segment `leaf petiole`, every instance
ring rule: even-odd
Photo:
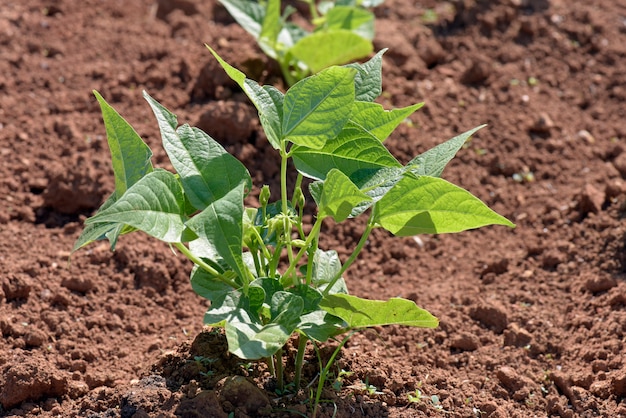
[[[240,286],[220,273],[200,258],[194,255],[183,243],[179,242],[173,243],[173,245],[190,260],[213,276],[218,280],[230,286],[235,289],[238,289]]]
[[[330,291],[337,281],[338,281],[351,265],[355,261],[367,242],[369,236],[371,232],[375,227],[372,221],[373,217],[371,214],[366,227],[356,247],[337,274],[333,278],[328,284],[322,293],[324,297],[328,296]]]

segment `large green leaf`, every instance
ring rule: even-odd
[[[425,310],[418,307],[414,302],[399,298],[392,298],[387,301],[369,300],[345,294],[326,295],[320,303],[320,307],[331,314],[342,319],[347,323],[349,328],[360,328],[387,325],[401,325],[428,328],[434,328],[438,326],[438,319]]]
[[[379,169],[389,167],[402,167],[400,163],[395,159],[381,142],[369,135],[363,133],[356,129],[345,129],[340,136],[328,141],[319,149],[300,146],[294,146],[291,151],[294,163],[298,171],[304,175],[314,179],[323,180],[331,169],[335,168],[349,177],[358,170],[369,169]]]
[[[415,175],[423,175],[435,177],[439,177],[447,164],[456,154],[472,135],[477,131],[487,125],[481,125],[432,148],[410,161],[407,166]]]
[[[304,63],[314,74],[326,68],[336,65],[344,64],[367,56],[372,53],[373,49],[372,42],[349,30],[341,29],[334,30],[315,32],[301,39],[290,49],[290,53],[298,60]]]
[[[395,130],[398,125],[419,108],[423,106],[423,103],[417,104],[403,108],[386,111],[379,103],[363,102],[355,102],[353,108],[350,118],[350,123],[356,126],[361,130],[376,138],[382,142]]]
[[[115,180],[115,194],[117,198],[121,197],[126,191],[131,186],[141,179],[145,174],[154,171],[150,160],[152,155],[151,149],[147,146],[128,122],[119,115],[104,99],[95,89],[93,92],[100,105],[107,135],[107,139],[111,155],[113,169]]]
[[[382,57],[387,49],[382,49],[368,61],[362,64],[358,63],[352,63],[345,65],[345,67],[357,69],[357,73],[355,76],[355,99],[358,101],[372,102],[382,94]]]
[[[375,222],[380,226],[397,236],[409,236],[421,234],[452,233],[494,224],[503,225],[513,227],[511,222],[487,207],[484,203],[467,191],[444,180],[439,178],[424,176],[417,178],[409,174],[401,180],[376,203]]]
[[[333,169],[328,172],[325,182],[312,183],[311,192],[319,208],[319,217],[324,218],[330,215],[337,222],[341,222],[347,218],[351,213],[354,207],[365,201],[370,201],[371,198],[359,190],[359,189],[347,176],[337,169]],[[320,187],[315,187],[316,184]]]
[[[263,325],[250,321],[227,321],[225,328],[230,352],[243,359],[248,359],[252,360],[269,357],[282,348],[296,328],[300,320],[304,305],[302,298],[289,292],[276,292],[272,297],[270,308],[272,315],[271,323]]]
[[[251,190],[251,180],[248,172],[244,165],[207,134],[197,128],[193,128],[188,125],[183,125],[176,129],[176,116],[144,92],[144,96],[150,105],[157,119],[161,131],[164,147],[173,165],[181,179],[183,187],[190,202],[196,209],[203,210],[213,201],[219,199],[243,182],[247,188]]]
[[[341,131],[349,117],[354,99],[354,80],[355,70],[339,67],[331,67],[318,74],[302,80],[289,89],[284,97],[282,128],[282,137],[294,143],[316,149],[321,148],[328,140],[337,136]]]
[[[204,210],[189,220],[186,225],[201,238],[205,239],[213,245],[218,254],[241,279],[248,277],[248,270],[244,263],[242,255],[243,237],[243,212],[244,184],[242,183],[230,191],[225,195],[209,204]]]
[[[85,225],[105,223],[119,223],[129,225],[165,242],[180,242],[184,229],[184,199],[181,184],[174,174],[163,170],[157,170],[148,174],[128,189],[125,194],[104,210],[100,211],[94,216],[86,220]]]

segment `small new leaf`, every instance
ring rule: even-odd
[[[350,215],[354,207],[366,201],[371,201],[371,198],[359,190],[359,188],[343,173],[336,169],[332,169],[328,174],[324,182],[312,183],[317,186],[312,185],[311,192],[319,208],[319,217],[324,218],[330,215],[337,222],[342,222]],[[321,195],[318,193],[321,186]]]

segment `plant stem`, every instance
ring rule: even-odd
[[[313,266],[315,254],[318,248],[318,237],[315,237],[312,244],[308,249],[308,255],[306,275],[306,285],[310,287],[312,280]]]
[[[314,21],[318,19],[319,17],[319,15],[316,8],[315,0],[307,0],[306,2],[308,3],[312,21]]]
[[[280,349],[276,352],[276,371],[277,385],[277,389],[282,393],[284,389],[284,372],[282,360],[283,351],[284,350]]]
[[[281,148],[280,152],[281,156],[281,199],[283,218],[283,232],[290,266],[294,264],[294,259],[293,250],[291,242],[291,234],[292,226],[289,217],[289,210],[287,196],[287,165],[289,156],[285,148],[286,146],[286,141],[281,144]],[[294,275],[293,284],[298,286],[297,275]],[[284,276],[289,277],[286,273]]]
[[[292,261],[290,261],[290,264],[287,270],[285,271],[284,276],[288,276],[288,275],[293,273],[296,267],[298,262],[317,237],[321,228],[322,222],[322,218],[317,218],[303,246]]]
[[[303,361],[308,340],[303,334],[300,334],[299,337],[298,352],[295,361],[295,374],[294,383],[296,392],[299,391],[301,378]]]
[[[200,258],[195,256],[183,243],[177,242],[178,243],[173,243],[175,247],[179,249],[186,257],[201,268],[206,271],[220,281],[236,289],[241,286],[227,278],[212,267]]]
[[[274,364],[274,356],[271,356],[266,358],[266,362],[268,367],[268,369],[271,375],[275,377],[276,375]]]
[[[374,228],[374,224],[369,221],[368,222],[367,226],[354,250],[350,256],[343,265],[339,272],[333,278],[326,287],[323,292],[323,296],[327,296],[334,285],[337,282],[356,259],[364,247],[371,232]]]
[[[260,234],[258,230],[256,228],[252,228],[253,234],[254,232],[255,237],[259,244],[259,248],[263,254],[261,254],[265,259],[269,259],[273,256],[272,255],[263,241],[263,239]]]

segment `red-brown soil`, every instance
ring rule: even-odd
[[[622,0],[458,0],[449,2],[389,0],[377,9],[376,49],[388,48],[383,68],[386,108],[425,100],[426,105],[388,139],[389,148],[403,161],[467,129],[487,123],[443,174],[447,179],[466,188],[518,225],[515,230],[494,226],[461,234],[398,239],[376,230],[361,259],[345,276],[352,293],[378,299],[400,296],[411,299],[440,318],[441,326],[433,331],[392,326],[355,334],[341,354],[334,372],[343,369],[341,386],[326,388],[321,416],[356,417],[448,416],[453,417],[626,417],[626,226],[626,3]],[[68,258],[83,222],[114,188],[104,128],[92,90],[99,90],[155,150],[155,165],[169,167],[151,111],[140,95],[142,88],[178,114],[179,120],[203,127],[249,167],[257,185],[276,182],[277,160],[259,128],[254,109],[218,67],[202,43],[210,44],[225,58],[254,78],[280,85],[276,72],[246,33],[212,0],[3,0],[0,13],[0,411],[5,416],[167,417],[290,416],[307,411],[308,388],[295,397],[278,397],[263,365],[247,364],[227,354],[220,332],[202,332],[202,316],[208,303],[194,294],[188,283],[189,263],[164,245],[138,233],[122,237],[115,254],[98,242]],[[357,221],[326,226],[323,248],[337,248],[342,258],[355,245],[363,224]],[[315,355],[310,353],[305,371],[307,383],[316,377]]]

